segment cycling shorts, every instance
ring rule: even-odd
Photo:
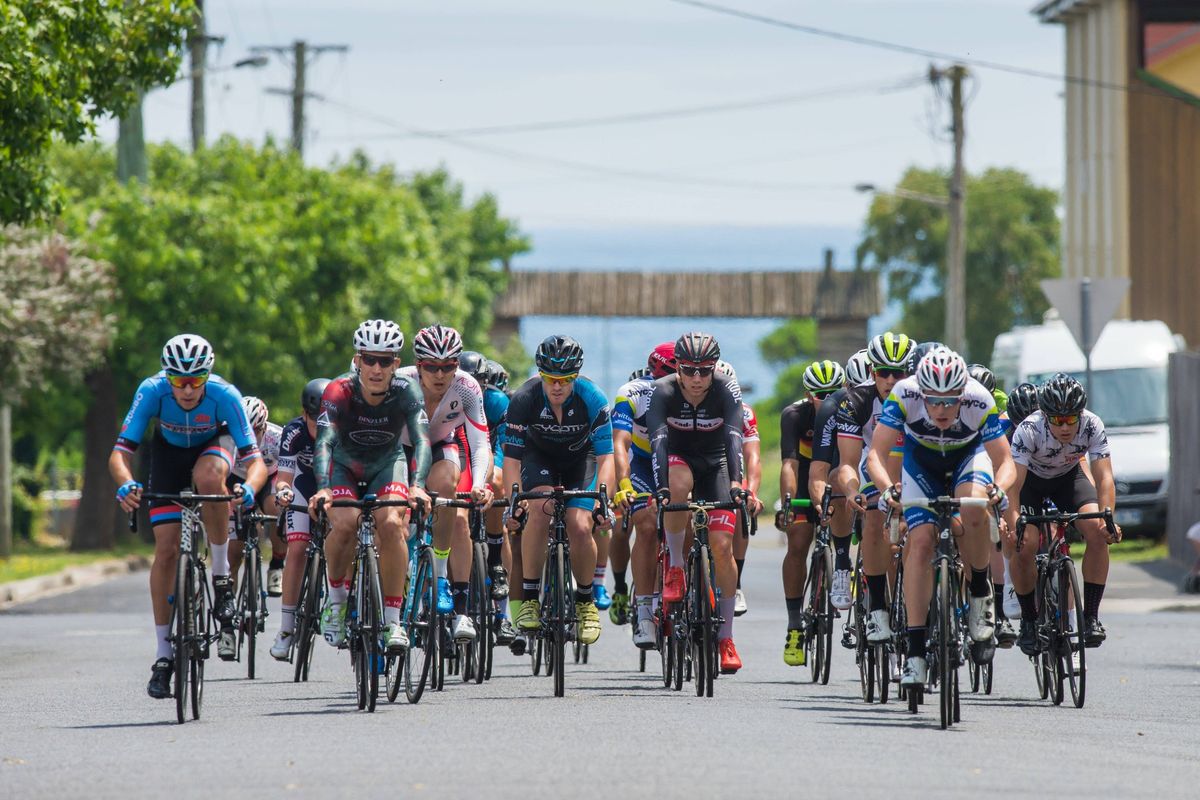
[[[450,461],[458,465],[459,475],[455,491],[460,493],[471,492],[473,481],[469,443],[466,437],[465,427],[460,426],[455,432],[454,442],[438,442],[431,445],[432,452],[431,465],[443,461]],[[410,453],[409,469],[414,470],[415,466],[412,462]]]
[[[635,514],[648,507],[654,492],[654,481],[652,460],[648,457],[632,455],[630,465],[630,481],[636,493],[649,495],[646,497],[634,499],[629,514]]]
[[[551,487],[560,486],[568,490],[597,491],[598,475],[595,455],[590,453],[584,458],[563,464],[527,444],[521,459],[521,486],[523,491],[531,491],[536,487],[546,486]],[[593,500],[578,498],[567,501],[566,508],[577,508],[592,511],[596,504]]]
[[[730,483],[728,468],[723,452],[699,455],[683,455],[669,454],[668,463],[671,467],[684,466],[688,468],[693,478],[692,499],[703,501],[723,503],[731,500]]]
[[[1020,493],[1021,512],[1030,515],[1041,515],[1043,507],[1043,500],[1050,499],[1061,512],[1077,512],[1084,506],[1090,504],[1098,504],[1098,496],[1096,488],[1088,478],[1081,465],[1077,464],[1072,469],[1063,475],[1053,478],[1042,478],[1028,471]]]
[[[205,456],[214,456],[224,461],[228,469],[232,470],[236,450],[233,437],[227,433],[221,432],[202,444],[189,448],[182,448],[170,444],[161,436],[155,436],[151,448],[151,463],[147,491],[155,493],[174,494],[193,488],[192,472],[198,460]],[[179,523],[183,514],[179,504],[163,500],[150,500],[148,506],[148,514],[152,526]]]
[[[380,498],[387,497],[407,499],[409,495],[408,482],[408,465],[404,449],[400,447],[379,458],[363,461],[351,458],[340,458],[338,449],[334,451],[329,484],[335,499],[359,499],[358,486],[360,482],[367,485],[365,494],[373,494]]]
[[[902,489],[902,500],[921,499],[933,499],[940,496],[952,496],[959,485],[970,483],[986,486],[993,481],[991,460],[982,446],[974,448],[965,448],[966,452],[956,458],[940,459],[940,466],[918,462],[910,452],[906,452],[903,464]],[[905,520],[910,531],[921,524],[935,524],[938,516],[930,509],[915,507],[905,509]]]
[[[284,512],[286,540],[289,544],[293,542],[308,542],[311,538],[311,517],[307,512],[291,510]],[[293,505],[306,505],[309,498],[298,484],[293,485],[294,496]]]

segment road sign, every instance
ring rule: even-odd
[[[1124,278],[1084,278],[1080,279],[1050,279],[1039,281],[1043,292],[1056,309],[1084,354],[1090,354],[1104,327],[1116,311],[1129,287],[1130,281]]]

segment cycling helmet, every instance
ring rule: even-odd
[[[458,355],[459,369],[471,375],[482,385],[485,384],[488,373],[488,360],[481,354],[475,351],[468,351],[464,350]]]
[[[542,341],[535,354],[535,364],[540,372],[550,375],[568,375],[577,373],[581,370],[583,363],[583,350],[579,343],[571,337],[559,335],[552,335]]]
[[[208,341],[196,334],[180,334],[170,339],[164,347],[161,356],[161,365],[163,370],[171,374],[185,376],[198,375],[210,372],[214,362],[214,356],[212,348]]]
[[[435,324],[419,330],[414,337],[413,344],[414,354],[417,360],[426,361],[444,361],[458,358],[463,348],[461,336],[457,330],[439,324]]]
[[[737,379],[736,373],[733,367],[729,362],[722,360],[718,360],[714,369],[714,374],[727,380],[736,383]]]
[[[961,392],[966,385],[968,378],[966,366],[961,356],[946,348],[941,348],[924,357],[918,365],[917,370],[918,383],[923,392],[956,393]]]
[[[252,396],[244,396],[242,399],[242,404],[249,422],[253,430],[258,431],[265,429],[268,421],[268,409],[265,403],[259,398]]]
[[[1038,388],[1030,382],[1020,383],[1008,396],[1007,411],[1010,420],[1015,426],[1039,408]]]
[[[398,325],[390,320],[376,319],[365,321],[359,325],[354,334],[353,339],[355,350],[361,352],[381,352],[399,355],[404,345],[404,336]]]
[[[870,379],[871,377],[871,365],[867,354],[867,350],[864,348],[853,355],[848,361],[845,367],[846,384],[850,386],[858,385]]]
[[[989,392],[993,392],[996,387],[996,382],[995,377],[989,368],[981,364],[971,364],[967,368],[969,376],[973,378],[983,385]]]
[[[917,344],[913,347],[908,369],[910,373],[915,374],[917,367],[922,359],[927,355],[937,349],[946,347],[942,343],[933,341]]]
[[[489,385],[497,389],[502,391],[506,390],[509,380],[509,376],[505,368],[499,362],[489,359],[486,362],[486,368],[487,372],[484,379],[485,385]]]
[[[320,414],[323,394],[326,388],[331,381],[324,378],[318,378],[308,382],[303,389],[301,398],[303,410],[311,417],[315,419]]]
[[[1041,388],[1038,395],[1038,405],[1045,415],[1069,415],[1082,413],[1087,403],[1087,394],[1083,387],[1077,379],[1070,375],[1060,372],[1049,379]]]
[[[841,387],[845,379],[844,369],[834,361],[813,361],[805,370],[803,374],[803,381],[805,388],[814,393],[833,391]]]
[[[915,343],[904,334],[897,334],[890,331],[872,338],[866,348],[868,359],[875,368],[896,369],[907,370],[909,363],[909,356]]]
[[[715,338],[710,334],[699,332],[689,332],[681,336],[675,343],[675,355],[677,362],[686,362],[696,364],[712,363],[720,359],[720,348]]]
[[[656,379],[652,371],[649,367],[637,369],[632,372],[628,380],[632,382],[638,380],[646,378]]]
[[[650,375],[655,379],[663,377],[676,371],[677,365],[675,354],[675,345],[671,342],[665,342],[655,347],[648,356],[647,369]]]

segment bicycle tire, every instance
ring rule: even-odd
[[[364,560],[364,575],[366,587],[364,608],[360,612],[360,623],[362,627],[368,672],[368,712],[375,712],[379,695],[379,678],[384,665],[384,649],[382,644],[384,599],[379,568],[378,555],[373,548],[368,548]]]
[[[206,646],[193,643],[190,656],[190,688],[191,716],[193,720],[198,720],[201,716],[204,688],[204,678],[206,654]],[[207,642],[211,617],[209,613],[207,590],[203,570],[194,570],[195,580],[193,584],[194,597],[190,602],[197,636],[201,642]]]
[[[861,549],[857,559],[854,585],[854,597],[851,609],[852,625],[855,635],[855,655],[860,677],[860,690],[863,700],[868,703],[873,703],[875,698],[875,648],[866,641],[866,621],[865,576],[861,569]]]
[[[875,678],[877,682],[877,696],[879,704],[884,704],[888,702],[891,678],[887,645],[879,644],[871,647],[875,654],[874,658],[875,664]]]
[[[1058,595],[1058,589],[1048,569],[1043,578],[1042,601],[1039,611],[1042,617],[1042,628],[1047,638],[1046,647],[1043,653],[1046,667],[1049,698],[1053,705],[1061,705],[1064,698],[1064,677],[1062,673],[1062,657],[1060,652],[1059,625],[1062,616],[1061,599]]]
[[[324,564],[318,551],[306,557],[306,563],[296,615],[296,646],[293,682],[308,681],[314,644],[319,624],[320,603],[324,581]]]
[[[432,661],[436,653],[436,631],[433,625],[437,599],[436,583],[433,579],[433,564],[431,551],[423,548],[416,562],[416,574],[411,595],[412,607],[407,615],[408,631],[410,647],[404,662],[404,681],[406,698],[411,705],[419,702],[429,679]],[[418,650],[420,655],[414,658],[413,648]],[[417,675],[414,681],[414,667]]]
[[[720,670],[717,636],[717,611],[711,559],[711,552],[707,546],[701,546],[699,571],[702,581],[700,594],[702,614],[700,621],[702,634],[701,640],[702,644],[701,655],[707,662],[704,679],[704,696],[709,698],[713,697],[715,679]]]
[[[553,610],[550,618],[552,623],[551,638],[552,659],[554,663],[554,695],[562,698],[565,694],[565,649],[570,617],[567,604],[572,601],[568,594],[567,576],[567,555],[563,544],[559,543],[552,546],[551,558],[554,565],[552,571],[554,586],[552,594]]]
[[[940,727],[944,730],[953,724],[953,681],[955,672],[951,666],[951,648],[954,642],[954,610],[950,582],[950,567],[948,561],[943,558],[937,564],[936,594],[938,629],[937,648],[940,718]]]
[[[805,596],[807,600],[805,607],[806,611],[804,645],[806,663],[809,668],[811,683],[818,683],[821,675],[820,657],[821,637],[820,633],[821,617],[820,607],[821,585],[824,575],[823,568],[824,560],[818,551],[814,550],[810,562],[810,568],[806,577]]]
[[[664,688],[671,689],[674,682],[674,649],[670,640],[668,623],[665,617],[659,621],[658,644],[659,648]]]
[[[247,677],[252,680],[255,678],[256,666],[256,648],[260,610],[261,590],[261,552],[254,547],[250,560],[243,567],[247,570],[247,585],[248,589],[246,617],[241,624],[246,628],[247,660]]]
[[[192,647],[191,631],[194,626],[189,599],[191,595],[191,554],[182,551],[178,557],[173,607],[174,613],[174,629],[173,633],[174,655],[174,675],[177,722],[182,725],[187,719],[188,688]]]
[[[487,572],[486,549],[483,544],[476,542],[473,547],[472,578],[468,609],[475,615],[476,629],[476,637],[471,646],[474,668],[470,676],[477,685],[483,683],[487,675],[487,657],[491,649],[489,642],[494,616],[491,612],[492,600]]]
[[[1067,674],[1072,701],[1076,708],[1083,708],[1086,697],[1086,632],[1083,600],[1073,560],[1068,558],[1063,561],[1060,567],[1060,576],[1061,582],[1060,597],[1065,596],[1071,600],[1074,606],[1074,631],[1064,631],[1064,639],[1067,643],[1064,670]],[[1074,669],[1071,656],[1072,652],[1078,654],[1079,666],[1078,672]]]
[[[988,663],[983,666],[983,693],[986,695],[991,695],[993,689],[994,667],[993,663]]]

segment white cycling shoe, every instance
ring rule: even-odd
[[[279,597],[282,595],[283,575],[283,568],[269,569],[267,575],[267,588],[268,596],[273,597]]]
[[[736,591],[735,596],[734,613],[735,617],[744,615],[748,611],[748,607],[743,590],[739,587]]]
[[[633,637],[633,642],[638,648],[647,649],[653,649],[656,644],[656,629],[654,621],[648,618],[645,618],[638,621]]]
[[[410,643],[406,629],[401,623],[395,622],[387,625],[384,630],[384,636],[386,644],[386,652],[390,655],[397,655],[408,650]]]
[[[270,649],[270,654],[275,660],[282,661],[287,661],[289,657],[293,640],[293,632],[283,631],[279,631],[275,640]]]
[[[833,574],[830,597],[832,605],[839,610],[845,610],[851,608],[852,600],[850,592],[850,571],[845,569],[836,569]]]
[[[994,604],[994,596],[990,593],[984,597],[970,597],[969,602],[969,610],[968,627],[971,638],[976,642],[983,642],[990,641],[993,637],[995,625]]]
[[[464,614],[455,615],[452,625],[452,633],[453,639],[457,642],[467,642],[474,641],[477,636],[476,630],[472,619]]]
[[[927,681],[928,673],[928,666],[925,658],[921,657],[909,657],[906,662],[900,681],[900,686],[913,687],[923,687]]]
[[[893,634],[890,628],[889,616],[887,611],[881,609],[870,612],[866,625],[866,631],[867,641],[872,644],[882,644],[887,642],[891,639]]]

